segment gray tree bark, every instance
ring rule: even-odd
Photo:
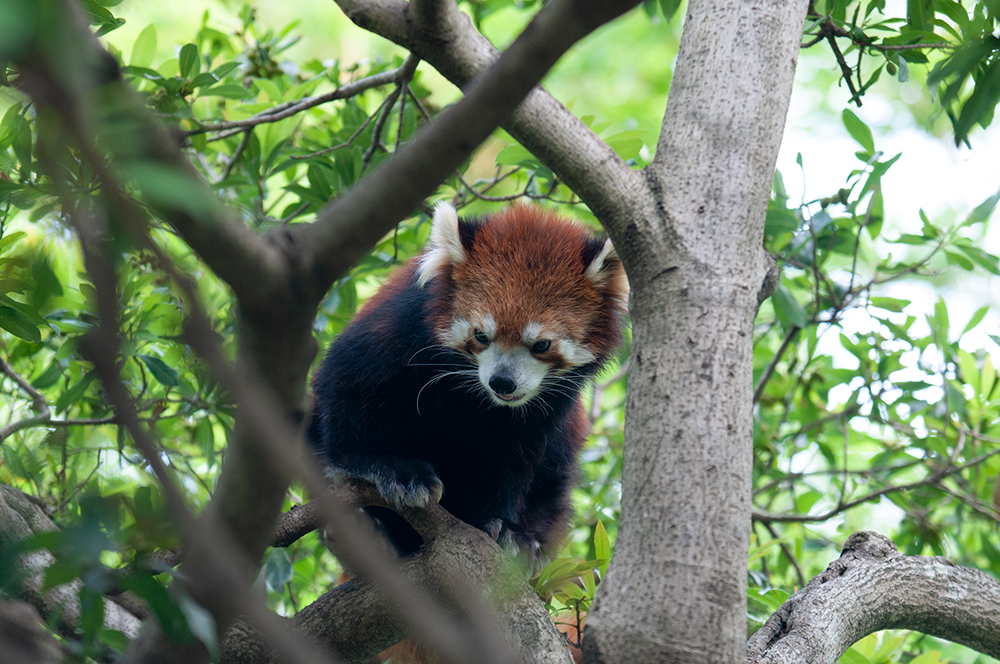
[[[642,215],[609,229],[626,265],[632,289],[633,342],[626,409],[622,512],[615,555],[589,618],[584,643],[584,662],[742,662],[745,656],[746,553],[749,543],[752,448],[752,326],[771,261],[762,248],[764,216],[788,105],[807,1],[729,3],[723,0],[690,1],[656,158],[645,174],[651,205]]]
[[[39,549],[23,554],[16,559],[14,572],[17,576],[14,597],[33,606],[42,617],[58,616],[57,630],[65,636],[72,637],[80,627],[81,611],[79,593],[83,583],[77,580],[48,589],[44,589],[44,570],[55,561],[55,557],[46,549]],[[39,506],[35,504],[24,494],[10,487],[0,485],[0,551],[9,550],[33,535],[55,531],[57,527]],[[106,601],[104,611],[104,625],[106,629],[118,630],[130,637],[136,637],[142,621],[112,601]],[[12,616],[24,616],[23,612],[13,612]]]
[[[845,544],[841,557],[785,602],[782,606],[749,641],[747,648],[747,664],[834,664],[849,647],[872,632],[885,629],[910,629],[960,643],[992,657],[1000,657],[1000,583],[979,571],[956,566],[941,557],[902,556],[892,541],[875,532],[860,532],[852,535]]]

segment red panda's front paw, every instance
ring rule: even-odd
[[[382,497],[396,509],[411,507],[426,507],[432,502],[440,502],[443,494],[443,484],[431,465],[421,460],[394,458],[382,459],[348,458],[339,459],[328,471],[335,481],[358,480],[374,484]]]
[[[414,507],[426,507],[432,502],[440,502],[444,490],[442,482],[428,465],[417,462],[410,468],[381,468],[372,479],[382,497],[397,508]]]

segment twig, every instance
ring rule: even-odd
[[[362,164],[362,172],[368,168],[376,150],[382,146],[381,139],[382,132],[394,105],[396,101],[400,96],[401,90],[397,87],[390,94],[378,115],[374,125],[372,137],[370,145],[363,155]]]
[[[836,42],[833,33],[826,35],[826,38],[841,70],[845,82],[851,94],[851,101],[855,102],[858,107],[863,106],[860,97],[852,82],[853,71],[847,63]]]
[[[235,164],[243,153],[249,142],[253,133],[253,129],[248,129],[244,134],[243,138],[240,142],[230,158],[227,161],[224,169],[222,173],[216,181],[216,183],[220,183],[226,180],[229,176]]]
[[[397,85],[387,99],[375,123],[371,144],[364,154],[362,162],[362,171],[366,170],[377,148],[382,147],[381,137],[382,132],[397,99],[401,97],[404,90],[408,89],[408,85],[419,63],[419,58],[411,53],[397,70]],[[402,116],[401,114],[399,131],[402,132]],[[397,134],[397,148],[398,146],[398,132]]]
[[[601,409],[600,407],[604,391],[609,387],[627,375],[630,361],[626,360],[615,374],[607,380],[599,383],[595,381],[591,401],[591,407],[589,417],[590,423],[593,425],[600,415]]]
[[[368,115],[357,130],[343,143],[327,148],[305,155],[290,155],[289,160],[303,160],[318,156],[350,146],[353,142],[364,130],[376,115],[382,110],[389,98],[385,98],[374,114]]]
[[[751,517],[756,521],[765,523],[780,522],[823,522],[851,508],[887,494],[902,491],[907,491],[916,488],[929,485],[936,485],[940,480],[981,462],[992,456],[1000,453],[1000,448],[984,454],[964,464],[956,466],[954,462],[964,445],[967,431],[960,427],[958,443],[947,464],[921,480],[906,484],[887,487],[871,492],[857,499],[845,503],[841,503],[824,514],[818,515],[796,514],[776,514],[754,511]]]
[[[767,384],[774,372],[777,364],[782,358],[785,352],[794,340],[801,328],[794,326],[789,329],[784,338],[781,345],[769,364],[758,380],[753,396],[753,404],[758,403]]]
[[[804,587],[806,583],[802,570],[797,560],[785,543],[778,535],[770,523],[761,523],[771,536],[778,544],[786,558],[792,566],[795,571],[800,587]]]
[[[103,425],[120,423],[116,417],[101,418],[67,419],[58,420],[52,418],[52,413],[45,397],[26,380],[12,369],[4,360],[0,358],[0,371],[9,377],[31,397],[34,409],[40,413],[36,416],[25,418],[12,423],[0,429],[0,443],[16,432],[29,428],[41,426],[55,427]]]
[[[342,86],[331,92],[291,102],[287,102],[261,112],[247,119],[206,124],[191,130],[180,132],[180,136],[185,138],[199,134],[226,130],[251,128],[261,124],[279,121],[314,107],[328,102],[355,96],[369,89],[399,81],[400,72],[408,65],[405,61],[399,68],[360,79]]]

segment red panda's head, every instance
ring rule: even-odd
[[[417,275],[419,286],[433,288],[439,293],[430,321],[437,342],[466,354],[478,365],[478,380],[494,404],[515,407],[524,405],[547,387],[547,380],[556,391],[560,388],[551,381],[579,367],[597,367],[621,341],[622,324],[627,302],[628,286],[623,267],[609,240],[595,237],[587,229],[536,206],[513,206],[484,219],[460,221],[453,207],[440,202],[435,209],[429,246],[419,260]]]

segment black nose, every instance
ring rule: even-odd
[[[512,394],[517,388],[515,381],[508,377],[503,375],[493,375],[488,382],[489,386],[496,394],[505,396]]]

